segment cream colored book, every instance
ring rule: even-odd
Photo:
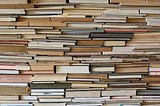
[[[34,106],[67,106],[65,104],[67,103],[34,103],[33,102]]]
[[[136,90],[109,90],[111,91],[107,90],[109,91],[102,91],[102,96],[135,96],[136,94]]]
[[[35,0],[37,1],[33,3],[37,5],[41,5],[54,4],[66,4],[66,0]]]
[[[114,72],[115,70],[115,68],[113,67],[103,67],[105,66],[101,67],[100,66],[98,67],[94,67],[92,68],[92,72]]]
[[[104,41],[103,46],[125,46],[126,42],[127,41]]]
[[[69,0],[69,3],[108,3],[110,1],[106,0]]]
[[[64,74],[55,74],[51,75],[46,74],[42,75],[35,75],[32,77],[32,81],[66,81],[66,76],[68,75]]]
[[[72,83],[71,86],[73,88],[107,88],[108,86],[108,84],[102,83],[103,84],[95,83]]]
[[[74,91],[72,92],[66,91],[66,97],[83,97],[81,98],[85,97],[89,97],[87,98],[92,97],[100,97],[100,91]]]
[[[24,9],[0,9],[0,14],[6,15],[9,14],[25,14],[25,13]]]
[[[28,0],[3,0],[5,1],[0,1],[0,4],[27,4],[28,2]]]
[[[68,56],[37,56],[33,59],[37,60],[44,61],[46,60],[47,61],[72,61],[72,57]]]

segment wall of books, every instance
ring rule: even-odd
[[[160,0],[0,0],[0,106],[160,106]]]

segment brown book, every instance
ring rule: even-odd
[[[63,14],[69,14],[82,15],[94,15],[92,16],[102,15],[104,10],[102,9],[94,9],[85,8],[81,9],[65,9],[63,10]]]
[[[37,96],[37,98],[42,99],[49,99],[60,98],[64,98],[64,96]]]
[[[77,42],[77,46],[102,46],[102,45],[104,41],[102,40],[78,40]]]
[[[28,52],[28,54],[34,54],[43,55],[47,55],[60,56],[64,55],[64,52],[60,51],[52,51],[50,50],[51,51],[47,50],[33,49],[29,49]]]
[[[3,83],[19,83],[22,82],[20,83],[25,82],[31,82],[32,75],[0,75],[0,82]]]
[[[139,22],[146,23],[146,18],[128,18],[127,21],[129,23],[135,23]]]
[[[65,66],[69,66],[70,64],[70,62],[65,62],[58,61],[54,62],[29,62],[29,65],[31,65],[31,67],[34,66],[42,66],[40,65],[49,66],[60,66],[64,65]]]
[[[31,2],[30,4],[0,4],[0,9],[21,9],[34,8],[34,6]],[[22,0],[22,1],[23,1],[24,0]]]
[[[116,69],[116,73],[148,73],[148,67],[119,67],[117,68]]]
[[[27,47],[22,45],[0,45],[0,52],[15,52],[26,53],[27,49]]]
[[[56,27],[54,26],[59,27],[65,27],[66,25],[66,23],[63,23],[59,21],[53,21],[55,22],[49,21],[30,21],[29,24],[29,26],[45,26],[43,27],[52,26]]]
[[[23,39],[28,39],[29,40],[39,38],[45,39],[47,35],[43,34],[24,34],[22,35],[21,35]],[[30,49],[29,48],[29,50],[30,50]]]
[[[32,0],[33,3],[37,5],[44,5],[53,4],[51,5],[56,4],[66,4],[66,0],[57,0],[59,1],[55,0]]]
[[[89,78],[90,79],[97,78],[101,79],[102,78],[107,78],[107,75],[103,74],[70,74],[66,77],[71,78]]]
[[[28,44],[26,40],[20,40],[22,39],[18,40],[19,39],[15,40],[0,40],[0,44],[16,44],[23,45]]]
[[[91,18],[87,18],[73,17],[54,17],[50,19],[54,22],[55,21],[68,22],[93,22],[93,19]]]
[[[22,74],[27,74],[25,75],[30,74],[32,75],[37,74],[53,74],[55,72],[52,70],[32,70],[28,71],[22,70],[19,72]]]
[[[75,47],[71,47],[71,52],[98,52],[111,51],[113,49],[110,47],[84,47],[86,46],[82,47],[77,47],[79,46]]]
[[[28,95],[29,93],[29,88],[27,87],[11,86],[0,86],[0,94],[3,95]]]
[[[144,77],[140,80],[147,82],[159,82],[160,81],[160,77],[158,76],[148,76]]]
[[[30,63],[31,70],[36,70],[40,71],[38,70],[43,71],[41,70],[46,71],[44,70],[48,71],[46,70],[52,70],[54,73],[54,67],[52,63],[36,62],[30,62],[29,65]]]

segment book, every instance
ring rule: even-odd
[[[136,94],[136,90],[119,90],[115,91],[102,91],[102,96],[135,96]]]
[[[56,66],[56,73],[89,73],[89,66]]]
[[[64,75],[58,74],[60,75],[56,74],[54,75],[48,74],[44,75],[35,75],[32,77],[32,81],[66,81],[66,79],[67,75],[63,74]]]
[[[0,86],[0,94],[3,95],[25,95],[29,94],[29,90],[28,87],[24,87],[12,86]]]
[[[0,2],[0,4],[27,4],[28,2],[28,0],[13,0],[15,1],[9,0],[7,0],[3,2]]]
[[[80,98],[87,97],[100,97],[100,91],[80,91],[70,92],[66,91],[66,97],[71,97],[69,98],[74,97],[82,97]]]
[[[96,65],[94,66],[93,64],[92,68],[92,72],[96,72],[100,73],[103,72],[101,73],[106,72],[114,72],[115,71],[115,67],[112,65],[107,65],[109,66],[105,65],[107,66],[103,65],[105,66],[101,65],[97,65],[96,67]]]
[[[32,75],[0,75],[0,82],[6,83],[13,82],[11,83],[15,83],[18,82],[16,83],[25,82],[29,82],[27,83],[31,82],[31,79]]]
[[[65,106],[65,103],[34,103],[34,106],[46,106],[50,105],[59,106]]]
[[[58,0],[60,1],[54,0],[34,0],[34,2],[33,3],[37,5],[44,5],[57,4],[66,4],[66,1],[64,0]]]
[[[55,89],[64,89],[62,88],[66,89],[64,88],[70,88],[71,84],[70,86],[70,83],[31,83],[30,85],[31,89],[50,89],[48,88],[52,89],[50,88]]]
[[[101,0],[99,1],[91,0],[85,1],[87,0],[69,0],[69,3],[108,3],[110,1],[106,0]]]

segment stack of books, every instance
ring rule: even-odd
[[[160,0],[2,0],[0,2],[0,106],[160,106],[160,16]]]

